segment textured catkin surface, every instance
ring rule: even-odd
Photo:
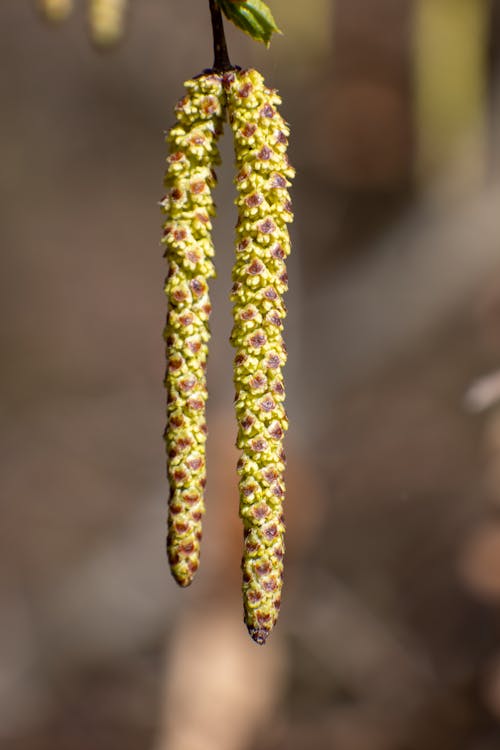
[[[96,44],[100,46],[105,46],[114,44],[122,37],[124,29],[125,17],[127,6],[127,0],[90,0],[89,9],[89,23],[91,39]]]
[[[244,526],[243,589],[245,622],[252,637],[258,643],[264,644],[276,621],[281,601],[284,548],[284,530],[283,513],[285,456],[282,441],[288,425],[284,405],[284,385],[281,371],[287,358],[282,333],[285,310],[282,297],[287,288],[285,260],[291,249],[287,225],[293,219],[288,188],[294,172],[286,157],[288,127],[275,108],[282,102],[275,91],[267,88],[261,75],[255,70],[229,72],[224,77],[229,119],[234,138],[237,172],[236,178],[238,215],[235,262],[232,293],[234,324],[231,339],[236,351],[234,371],[236,394],[235,406],[238,425],[237,446],[242,452],[239,462],[240,515]]]
[[[165,180],[167,192],[161,204],[167,216],[164,228],[165,254],[169,267],[165,290],[170,302],[165,333],[167,352],[167,367],[165,381],[167,392],[167,427],[165,432],[170,490],[167,551],[172,572],[179,585],[186,586],[190,584],[199,564],[202,517],[204,510],[206,420],[205,422],[207,344],[209,337],[208,321],[210,310],[208,279],[215,275],[212,261],[211,218],[215,211],[211,193],[215,180],[212,167],[219,159],[216,141],[222,130],[223,102],[221,81],[217,76],[207,75],[186,82],[187,95],[176,106],[177,122],[168,135],[170,153]]]

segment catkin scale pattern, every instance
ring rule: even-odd
[[[211,191],[215,183],[213,167],[219,160],[217,140],[222,131],[224,108],[220,76],[204,75],[186,82],[187,95],[176,105],[176,123],[168,135],[169,151],[165,180],[166,194],[160,205],[167,216],[164,228],[165,255],[169,266],[165,289],[170,305],[164,334],[167,348],[167,364],[165,382],[167,393],[167,425],[165,433],[170,490],[167,547],[168,560],[174,577],[181,586],[189,586],[199,565],[200,547],[204,509],[206,422],[205,418],[207,345],[209,333],[210,302],[208,292],[208,280],[215,275],[212,259],[211,218],[215,212]]]
[[[224,75],[227,109],[235,145],[238,218],[232,294],[234,325],[230,339],[237,352],[234,361],[235,407],[238,426],[237,446],[242,452],[238,465],[241,516],[244,528],[243,581],[244,618],[251,637],[262,645],[274,627],[281,603],[284,548],[284,523],[283,514],[285,455],[283,449],[283,438],[288,425],[284,405],[285,390],[281,371],[286,361],[286,349],[282,337],[283,321],[286,311],[282,298],[287,289],[285,258],[290,254],[290,240],[287,225],[293,218],[288,190],[294,172],[286,156],[289,128],[276,109],[281,100],[276,91],[267,88],[261,75],[255,70],[229,72]]]

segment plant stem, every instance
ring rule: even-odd
[[[214,59],[213,72],[220,73],[233,69],[228,54],[223,23],[222,14],[220,8],[215,0],[209,0],[209,5],[210,9],[213,35]]]

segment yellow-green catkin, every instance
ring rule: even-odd
[[[73,0],[38,0],[38,6],[41,12],[48,21],[56,23],[64,21],[70,14],[73,8]]]
[[[165,253],[169,266],[165,289],[169,302],[169,308],[165,333],[167,352],[167,367],[165,381],[167,392],[167,427],[165,432],[170,490],[167,551],[173,576],[181,586],[189,585],[199,565],[202,517],[204,509],[206,421],[205,417],[207,344],[209,337],[208,321],[211,307],[208,292],[208,279],[216,274],[211,259],[214,252],[211,237],[211,218],[215,212],[211,191],[215,183],[213,166],[219,162],[217,140],[222,131],[223,105],[223,92],[220,78],[210,73],[186,82],[187,94],[176,106],[177,122],[168,134],[169,154],[165,179],[166,195],[161,204],[167,216],[164,228]]]
[[[93,42],[97,45],[103,47],[111,46],[120,40],[123,35],[127,5],[127,0],[89,0],[89,19],[90,35]]]
[[[281,371],[286,361],[286,351],[282,337],[283,321],[286,312],[282,297],[287,288],[286,258],[291,250],[287,225],[293,218],[288,190],[294,171],[288,162],[286,154],[289,129],[277,110],[281,100],[275,91],[266,87],[261,75],[255,70],[229,72],[224,75],[229,120],[234,136],[237,171],[236,179],[238,215],[235,262],[232,293],[234,324],[231,340],[236,352],[234,368],[235,404],[238,427],[237,445],[242,451],[238,466],[240,498],[240,514],[244,527],[243,584],[244,616],[250,635],[259,644],[264,644],[276,621],[281,603],[284,548],[284,527],[283,514],[285,455],[283,449],[283,438],[288,425],[284,405],[285,390]]]

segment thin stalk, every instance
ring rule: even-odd
[[[234,68],[229,59],[226,42],[221,9],[215,0],[209,0],[209,4],[211,17],[213,37],[214,61],[212,70],[216,73],[222,73]]]

